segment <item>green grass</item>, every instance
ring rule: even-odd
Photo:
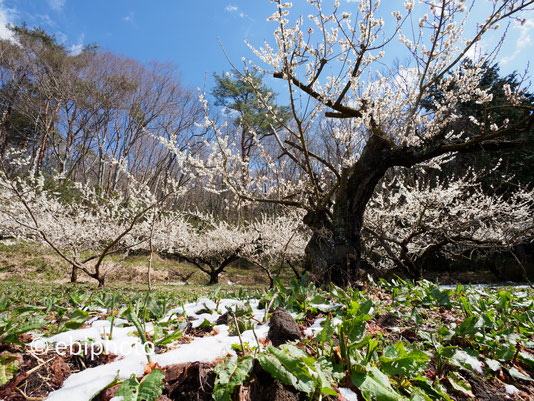
[[[293,313],[298,323],[306,327],[318,317],[326,318],[322,333],[279,348],[269,347],[259,351],[255,346],[247,347],[246,354],[218,366],[217,392],[232,394],[235,383],[224,382],[229,370],[239,370],[242,383],[246,387],[253,359],[257,360],[264,370],[288,385],[307,394],[307,399],[317,400],[324,396],[335,393],[337,387],[357,388],[368,400],[475,400],[484,392],[505,398],[505,385],[512,385],[522,391],[521,399],[534,396],[532,385],[534,381],[534,291],[523,288],[479,288],[459,285],[452,289],[444,289],[428,281],[414,283],[397,280],[372,283],[362,290],[331,287],[326,291],[304,281],[291,281],[287,286],[280,282],[271,290],[227,286],[208,287],[200,285],[178,286],[159,283],[148,297],[145,285],[112,283],[108,289],[97,289],[91,284],[66,284],[16,280],[0,281],[0,331],[12,330],[8,341],[16,341],[22,330],[39,331],[47,336],[80,325],[89,317],[110,318],[116,312],[131,322],[148,321],[158,324],[170,309],[203,296],[216,300],[223,298],[242,299],[259,298],[260,307],[270,306],[270,312],[279,306]],[[234,313],[243,329],[256,323],[247,307]],[[167,327],[162,325],[162,329],[175,330],[175,325]],[[2,326],[2,321],[16,324]],[[99,312],[100,307],[107,309],[107,313]],[[120,307],[128,305],[129,313]]]
[[[31,279],[38,282],[51,283],[67,283],[70,279],[71,267],[52,250],[46,246],[22,241],[18,241],[11,244],[0,243],[0,280],[20,280]],[[208,282],[208,276],[193,265],[170,257],[163,257],[155,255],[152,262],[152,282],[156,284],[182,285],[183,284],[200,286]],[[131,284],[142,285],[146,283],[149,254],[132,254],[125,258],[121,255],[110,256],[105,259],[104,264],[117,264],[106,279],[106,286]],[[233,286],[261,287],[269,284],[268,278],[263,271],[246,263],[237,262],[227,268],[220,276],[220,285]],[[284,268],[277,277],[286,282],[294,277],[293,272],[288,268]],[[92,279],[79,271],[79,280],[84,283],[97,283]]]

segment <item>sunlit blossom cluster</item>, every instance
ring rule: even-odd
[[[519,0],[496,1],[485,11],[487,15],[472,29],[467,30],[481,11],[461,0],[404,2],[404,8],[393,11],[393,21],[388,20],[379,1],[361,1],[342,6],[339,2],[332,4],[318,0],[308,0],[310,12],[307,16],[292,16],[292,3],[273,0],[275,11],[267,20],[276,24],[273,41],[265,41],[260,48],[248,43],[260,63],[244,60],[245,70],[254,69],[271,74],[286,81],[293,110],[294,122],[280,129],[273,129],[273,136],[266,140],[257,139],[256,165],[243,164],[236,151],[236,144],[231,142],[221,126],[216,124],[209,114],[206,100],[202,98],[205,109],[204,127],[215,134],[210,162],[205,165],[206,176],[217,177],[213,182],[226,182],[226,188],[242,201],[265,200],[288,204],[309,210],[332,202],[343,171],[357,163],[362,145],[370,135],[378,135],[388,141],[392,149],[417,147],[424,151],[437,144],[459,146],[473,140],[474,133],[482,140],[497,137],[508,128],[507,122],[500,124],[493,120],[490,111],[485,122],[469,116],[470,124],[460,130],[451,128],[460,117],[457,108],[466,102],[482,105],[492,102],[492,94],[481,83],[484,63],[491,62],[489,56],[479,57],[468,63],[462,62],[489,29],[499,29],[498,24],[514,13],[528,6],[527,2]],[[350,129],[341,127],[330,134],[342,156],[334,161],[316,141],[313,131],[314,125],[324,116],[350,119]],[[403,47],[402,64],[391,66],[384,61],[388,52],[399,53],[399,46]],[[505,90],[510,101],[520,105],[522,93],[507,86]],[[302,94],[312,99],[304,108]],[[436,92],[440,93],[439,99],[433,96]]]
[[[534,190],[522,188],[503,194],[496,194],[494,189],[489,190],[480,184],[478,172],[468,171],[464,176],[439,179],[420,168],[414,173],[406,175],[400,174],[392,180],[385,180],[372,199],[366,210],[364,224],[365,244],[369,262],[382,269],[400,268],[415,276],[419,274],[427,257],[441,254],[449,258],[461,258],[466,251],[512,250],[514,246],[530,241],[534,233]]]

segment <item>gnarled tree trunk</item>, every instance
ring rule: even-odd
[[[308,213],[304,220],[307,225],[313,229],[314,233],[305,250],[306,257],[305,264],[307,269],[318,283],[326,283],[331,282],[340,286],[350,285],[359,279],[361,256],[361,234],[364,212],[377,184],[390,166],[390,161],[386,152],[389,148],[388,142],[380,137],[373,134],[369,139],[359,160],[354,166],[343,170],[333,210],[331,216],[326,212],[322,213]]]

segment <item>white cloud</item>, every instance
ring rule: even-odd
[[[0,0],[0,39],[8,39],[13,36],[11,31],[6,27],[10,24],[14,22],[14,18],[16,14],[15,10],[8,8],[3,4],[3,0]]]
[[[84,34],[82,34],[79,38],[77,43],[72,45],[68,48],[69,53],[74,56],[80,54],[82,51],[84,47],[83,40],[84,42]]]
[[[48,0],[48,4],[51,9],[58,12],[62,10],[65,4],[66,0]]]
[[[239,7],[230,4],[225,7],[225,10],[228,12],[237,14],[240,18],[246,18],[249,16],[243,12],[239,11]]]
[[[53,33],[58,43],[64,46],[71,55],[76,55],[80,54],[84,47],[84,43],[85,35],[82,33],[78,38],[77,43],[69,45],[69,38],[63,31],[58,31]]]
[[[65,45],[67,43],[68,39],[66,34],[60,31],[55,33],[54,34],[59,44]]]
[[[500,62],[503,64],[507,64],[515,59],[524,51],[532,46],[532,39],[531,34],[534,27],[534,21],[525,19],[521,21],[516,21],[514,28],[515,29],[519,30],[519,35],[516,41],[516,49],[511,55],[501,58]]]
[[[465,57],[470,59],[474,61],[478,61],[484,54],[484,45],[480,42],[478,42],[471,46],[467,52],[466,51]]]
[[[534,21],[530,20],[525,20],[517,27],[520,31],[520,35],[517,41],[517,48],[520,49],[530,46],[532,42],[531,36],[530,35],[531,31],[534,27]]]
[[[56,25],[54,21],[52,20],[48,14],[39,14],[41,15],[37,15],[37,16],[43,25],[44,24],[50,26],[54,26]]]
[[[75,56],[81,53],[84,47],[83,43],[78,43],[74,45],[71,45],[68,50],[71,55]]]
[[[131,11],[128,15],[122,18],[123,21],[133,23],[134,15],[133,11],[132,13]]]

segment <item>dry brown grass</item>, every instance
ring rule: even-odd
[[[40,244],[9,241],[1,241],[0,246],[0,280],[10,280],[19,279],[64,283],[70,281],[71,267],[49,248]],[[205,284],[208,280],[208,276],[193,265],[174,259],[155,255],[152,262],[152,279],[153,283],[172,284]],[[116,256],[107,260],[104,264],[104,268],[112,268],[107,278],[107,283],[111,284],[128,283],[142,284],[147,282],[148,255],[140,254],[125,257]],[[220,275],[220,284],[251,286],[266,286],[269,282],[265,273],[259,269],[240,263],[235,263]],[[79,282],[95,283],[95,281],[83,273],[79,273]],[[292,271],[282,271],[280,277],[285,280],[292,278]]]

